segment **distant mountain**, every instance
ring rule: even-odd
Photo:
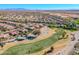
[[[38,9],[34,10],[35,11],[79,11],[79,10],[75,9],[71,9],[65,10],[41,10]],[[5,9],[0,9],[1,10],[28,10],[33,11],[32,9],[28,9],[22,8],[9,8]]]
[[[8,8],[6,9],[0,9],[1,10],[10,10],[14,11],[19,10],[27,10],[29,9],[19,8]]]
[[[39,12],[59,12],[64,13],[62,12],[67,13],[78,13],[79,15],[79,10],[74,9],[64,10],[34,10],[21,8],[8,8],[6,9],[0,9],[0,10],[5,11],[5,10],[8,11],[26,11]]]

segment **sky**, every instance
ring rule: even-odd
[[[9,9],[14,8],[22,8],[32,10],[66,10],[75,9],[79,9],[79,4],[0,4],[0,9],[7,9],[11,8]]]

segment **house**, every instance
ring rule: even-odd
[[[17,36],[15,40],[19,41],[26,40],[26,37],[24,37],[18,36],[18,38]]]
[[[27,34],[27,39],[31,40],[37,37],[36,35],[30,34],[28,36]]]
[[[15,31],[12,31],[8,33],[11,35],[17,35],[19,33]]]
[[[9,34],[0,34],[0,38],[8,38],[9,36]]]

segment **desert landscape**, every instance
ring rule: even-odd
[[[0,10],[0,55],[79,55],[79,10],[34,10],[18,9],[2,9],[4,10]]]

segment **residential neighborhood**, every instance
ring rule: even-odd
[[[28,55],[26,54],[31,55],[72,55],[77,54],[78,56],[79,52],[79,41],[78,43],[79,39],[79,13],[75,12],[77,11],[71,10],[12,10],[14,9],[10,10],[11,9],[7,10],[3,9],[5,10],[0,10],[0,55]]]

